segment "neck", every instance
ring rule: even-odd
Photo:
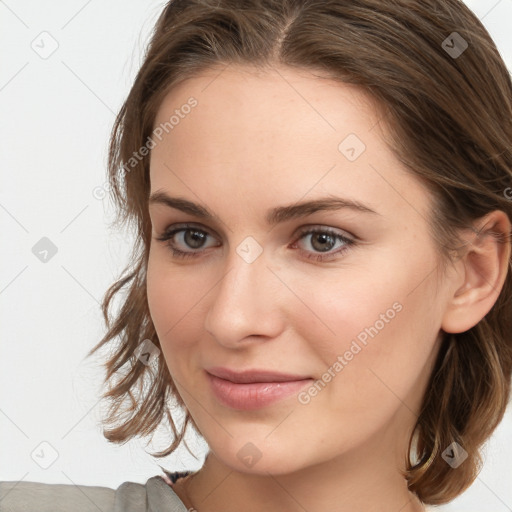
[[[286,474],[258,474],[241,472],[226,465],[213,452],[209,452],[202,468],[190,478],[186,485],[186,497],[197,512],[237,512],[241,510],[248,512],[259,512],[263,510],[270,512],[286,510],[290,512],[318,512],[328,510],[339,512],[362,510],[366,512],[421,512],[425,510],[420,501],[407,488],[406,481],[398,469],[404,463],[396,455],[399,451],[389,432],[379,432],[374,440],[328,461]],[[383,442],[387,436],[390,443]],[[398,468],[393,473],[389,468]]]

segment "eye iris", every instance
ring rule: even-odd
[[[328,233],[313,233],[311,236],[311,243],[315,250],[326,252],[333,248],[336,242],[335,237]],[[184,233],[184,242],[190,247],[196,249],[201,247],[204,243],[207,236],[207,233],[197,230],[186,230]]]
[[[205,232],[189,230],[185,232],[184,238],[187,245],[192,248],[199,248],[202,246],[207,235]]]
[[[313,234],[312,239],[312,246],[316,249],[314,250],[325,251],[323,252],[330,250],[335,245],[335,241],[334,237],[326,233],[319,233],[317,234]],[[319,240],[320,244],[318,247],[316,244]]]

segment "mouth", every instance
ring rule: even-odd
[[[311,384],[314,379],[308,376],[296,375],[273,372],[265,370],[250,370],[238,372],[225,368],[216,367],[205,370],[212,391],[217,400],[227,407],[240,410],[255,410],[270,405],[297,393],[307,385]]]

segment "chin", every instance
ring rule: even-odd
[[[213,454],[222,464],[237,472],[256,475],[268,476],[268,474],[277,475],[289,474],[314,464],[319,461],[306,460],[307,454],[302,451],[299,446],[292,449],[284,444],[279,448],[264,440],[268,434],[268,430],[259,438],[252,436],[245,436],[243,440],[232,438],[227,442],[221,445],[220,449],[215,449],[215,444],[208,443]]]

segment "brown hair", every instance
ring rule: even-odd
[[[160,346],[149,314],[145,280],[151,233],[147,203],[149,194],[149,154],[126,165],[153,132],[155,115],[162,100],[173,86],[213,66],[246,65],[262,68],[280,65],[323,72],[326,77],[359,86],[380,108],[390,135],[389,146],[407,169],[424,182],[435,201],[430,220],[431,233],[439,250],[442,269],[461,245],[457,230],[471,228],[475,220],[494,210],[502,210],[512,219],[512,203],[506,192],[512,185],[512,85],[510,75],[489,34],[474,14],[458,0],[247,0],[179,0],[168,2],[157,22],[142,65],[115,122],[109,148],[109,182],[118,213],[116,224],[135,222],[135,243],[130,262],[104,296],[102,308],[108,332],[88,355],[109,342],[117,340],[106,364],[105,384],[122,374],[103,396],[112,403],[106,422],[114,427],[103,432],[108,441],[121,443],[135,436],[153,433],[166,415],[175,437],[169,448],[154,455],[161,458],[173,452],[182,441],[189,421],[198,430],[188,412],[179,433],[169,410],[168,398],[176,399],[179,407],[184,406],[163,358],[159,356],[156,372],[133,354],[145,338]],[[491,311],[474,327],[460,334],[445,334],[414,431],[416,460],[406,459],[408,487],[426,504],[440,504],[451,500],[473,483],[481,464],[479,449],[502,419],[509,400],[512,366],[512,280],[509,263],[505,284]],[[440,455],[455,440],[468,452],[468,460],[453,470]],[[113,321],[107,316],[112,298],[125,287],[129,289]],[[469,45],[459,56],[452,51],[464,49],[463,40]],[[132,404],[123,410],[122,405],[128,396]],[[509,236],[497,240],[501,243],[509,243]]]

